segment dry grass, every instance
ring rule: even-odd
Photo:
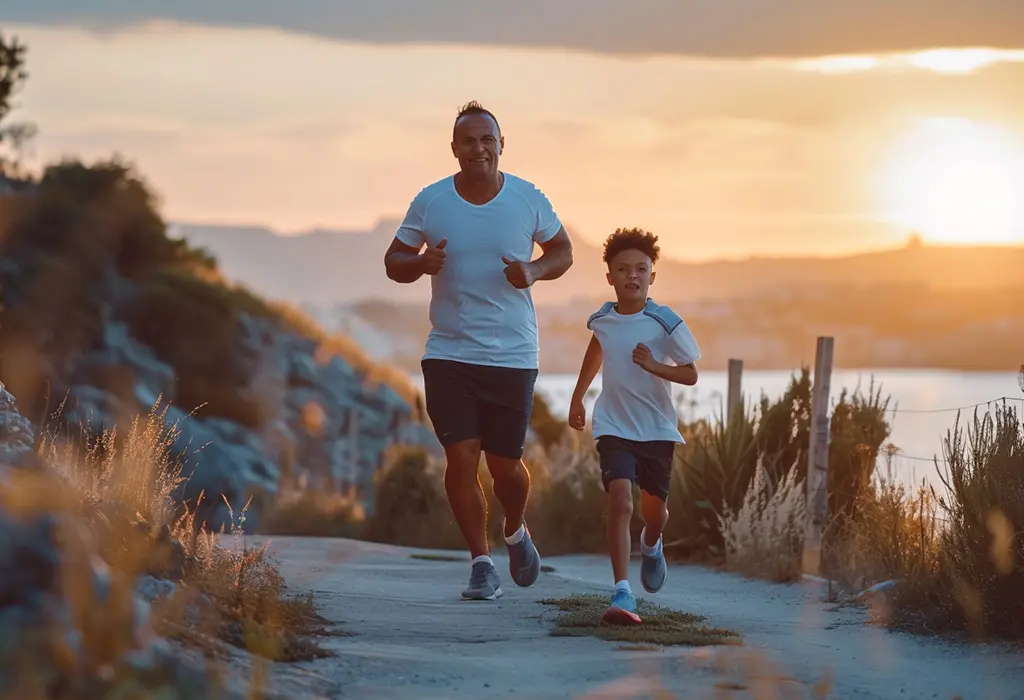
[[[279,489],[278,495],[271,507],[261,515],[260,532],[271,534],[291,536],[356,538],[360,536],[365,525],[366,515],[362,502],[351,492],[340,493],[291,487]]]
[[[173,517],[170,496],[183,481],[180,464],[173,459],[171,449],[180,432],[175,424],[168,426],[166,422],[167,407],[159,411],[155,406],[143,421],[138,415],[132,417],[127,434],[122,438],[115,429],[102,434],[80,455],[74,443],[60,440],[52,434],[41,441],[42,456],[83,497],[98,500],[112,500],[133,508],[154,525],[168,524]]]
[[[329,634],[326,621],[316,614],[311,596],[297,596],[287,591],[276,563],[268,558],[266,550],[247,547],[236,523],[234,549],[218,545],[215,534],[196,527],[194,512],[175,506],[170,497],[181,480],[181,466],[170,451],[177,427],[164,424],[165,412],[154,407],[145,419],[134,418],[123,436],[113,431],[81,441],[49,432],[42,437],[37,453],[54,468],[43,472],[15,471],[0,484],[0,511],[23,522],[46,513],[57,518],[62,590],[70,606],[72,624],[89,665],[78,669],[82,677],[129,683],[133,668],[121,661],[155,636],[176,640],[202,651],[212,663],[228,655],[229,646],[242,649],[273,661],[305,660],[329,655],[316,642],[315,636]],[[141,574],[150,573],[159,578],[176,569],[181,576],[172,595],[153,602],[151,614],[140,620],[135,600],[135,584]],[[39,655],[37,661],[66,654],[53,630],[40,629],[38,643],[24,647]]]
[[[158,609],[161,613],[159,629],[167,636],[196,644],[212,656],[224,656],[223,644],[245,649],[253,654],[272,661],[299,661],[333,656],[315,642],[314,637],[335,634],[328,629],[330,623],[316,613],[312,595],[300,596],[288,592],[278,566],[267,554],[267,544],[259,548],[248,547],[240,526],[236,524],[233,530],[236,545],[230,548],[219,545],[214,534],[199,530],[188,541],[189,565],[186,569],[185,580],[194,595],[167,601]],[[204,598],[208,602],[206,620],[181,614]],[[183,539],[192,530],[190,523],[182,528]]]
[[[938,511],[938,504],[932,491],[923,484],[913,492],[894,478],[894,451],[888,451],[886,474],[877,476],[856,501],[857,518],[846,521],[834,521],[831,529],[825,533],[825,567],[844,593],[856,593],[896,576],[916,578],[937,567],[942,526]]]
[[[592,636],[607,640],[636,644],[652,644],[662,646],[702,646],[740,643],[739,635],[726,630],[704,626],[705,618],[689,613],[672,610],[652,604],[642,599],[638,601],[638,611],[643,621],[643,625],[631,626],[610,625],[602,621],[602,617],[608,606],[608,597],[587,594],[558,599],[547,599],[539,601],[542,605],[557,607],[560,614],[556,617],[553,635],[571,637]]]
[[[725,561],[727,568],[748,576],[764,578],[777,582],[787,582],[799,578],[801,571],[801,556],[806,520],[806,496],[802,480],[797,479],[797,466],[792,467],[778,484],[773,484],[763,463],[759,458],[752,482],[745,495],[741,507],[734,513],[727,505],[719,522],[725,545]]]

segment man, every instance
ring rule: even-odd
[[[533,585],[540,573],[540,558],[524,519],[531,479],[522,458],[538,370],[538,328],[530,288],[536,281],[558,279],[572,264],[572,243],[547,198],[533,184],[498,169],[505,142],[495,115],[473,101],[460,110],[454,122],[451,148],[461,171],[423,188],[414,199],[384,258],[388,277],[399,283],[413,283],[425,274],[431,276],[430,331],[422,364],[427,412],[446,454],[445,487],[449,503],[473,558],[469,585],[462,595],[467,599],[494,600],[502,595],[499,578],[488,552],[486,500],[477,470],[482,452],[493,479],[494,491],[504,511],[503,531],[508,549],[511,579],[521,587]],[[535,242],[544,254],[531,261]]]

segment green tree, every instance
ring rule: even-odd
[[[13,36],[9,41],[0,33],[0,174],[19,175],[23,174],[21,167],[25,148],[36,134],[36,127],[29,123],[11,123],[5,121],[14,107],[13,98],[24,85],[28,77],[25,67],[26,47]]]

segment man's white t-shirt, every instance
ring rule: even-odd
[[[646,344],[656,362],[683,365],[698,361],[701,356],[697,343],[685,322],[667,306],[661,306],[649,299],[642,312],[626,315],[618,314],[613,302],[608,302],[589,318],[587,325],[593,332],[601,346],[603,358],[601,392],[594,406],[592,426],[594,438],[606,435],[637,441],[661,441],[684,442],[678,428],[678,416],[671,395],[671,383],[648,372],[633,362],[633,352],[638,343]]]
[[[527,369],[538,369],[538,333],[535,309],[530,290],[515,289],[505,276],[502,257],[530,262],[536,244],[547,242],[557,234],[562,225],[546,196],[530,182],[506,173],[502,188],[493,199],[482,205],[473,204],[462,198],[455,189],[454,176],[449,176],[421,190],[412,202],[396,236],[404,244],[418,248],[424,244],[434,247],[447,238],[445,265],[438,274],[431,276],[432,296],[430,306],[431,331],[426,344],[424,359],[445,359],[485,365]]]

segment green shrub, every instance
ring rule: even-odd
[[[852,395],[843,389],[830,417],[829,476],[829,511],[833,519],[846,520],[859,518],[858,503],[870,483],[880,455],[882,447],[891,435],[891,429],[886,417],[890,400],[882,397],[881,387],[876,389],[872,381],[867,394],[856,391]]]
[[[685,542],[691,552],[718,557],[725,553],[719,518],[727,506],[737,511],[757,466],[757,449],[754,417],[748,415],[737,418],[727,424],[719,417],[711,422],[701,421],[693,426],[682,426],[687,445],[677,448],[668,503],[670,516],[665,535],[666,542]]]
[[[527,517],[534,539],[544,555],[555,555],[573,553],[603,553],[607,551],[607,495],[602,483],[597,454],[588,436],[586,444],[565,433],[567,437],[533,460],[530,471],[534,476],[534,486],[528,506]]]
[[[363,506],[356,496],[348,493],[336,493],[325,490],[280,486],[277,497],[269,510],[261,514],[259,532],[266,535],[278,535],[308,537],[328,537],[357,538],[362,535],[365,524],[365,514]]]
[[[720,523],[725,512],[739,513],[759,463],[763,465],[770,492],[795,465],[795,480],[806,481],[809,442],[812,384],[807,367],[794,377],[781,397],[774,401],[763,395],[753,410],[738,412],[727,424],[721,416],[680,428],[689,443],[677,450],[669,506],[671,516],[666,532],[667,541],[687,542],[690,548],[717,559],[724,554]],[[888,403],[872,383],[870,393],[841,391],[837,403],[831,408],[829,466],[830,514],[853,517],[858,496],[870,481],[881,446],[890,433],[885,413]]]
[[[1019,535],[1024,529],[1024,426],[1015,408],[1006,405],[980,416],[976,411],[972,423],[961,429],[959,419],[943,441],[944,468],[936,466],[948,493],[938,498],[939,517],[943,522],[933,566],[922,569],[902,570],[896,566],[893,575],[901,579],[893,600],[893,623],[936,632],[967,630],[977,634],[1024,640],[1024,539]]]
[[[263,421],[260,403],[242,391],[253,369],[239,351],[242,345],[241,313],[269,316],[271,312],[259,299],[246,292],[207,282],[181,270],[164,270],[147,280],[137,298],[123,311],[133,336],[151,348],[157,357],[171,366],[178,378],[176,403],[189,410],[202,406],[201,415],[225,417],[250,428],[259,428]]]
[[[559,419],[553,414],[540,392],[535,392],[533,401],[530,425],[544,449],[549,450],[555,447],[565,435],[568,428],[567,421]]]
[[[393,449],[375,475],[373,508],[366,521],[365,537],[372,541],[412,547],[465,549],[464,542],[447,500],[444,487],[444,464],[431,459],[424,449],[401,446]]]

